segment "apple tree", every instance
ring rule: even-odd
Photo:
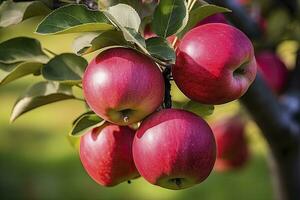
[[[209,1],[195,0],[98,0],[77,0],[15,1],[1,1],[0,10],[0,27],[4,28],[21,22],[31,17],[43,15],[43,19],[36,28],[36,34],[47,36],[75,33],[80,34],[74,41],[74,52],[58,54],[43,47],[37,39],[26,37],[16,37],[0,43],[0,87],[30,74],[44,80],[32,84],[17,100],[12,110],[10,121],[14,121],[24,114],[37,108],[55,102],[72,99],[84,103],[87,108],[86,112],[74,119],[69,135],[80,141],[79,153],[82,164],[89,175],[100,185],[111,186],[140,177],[145,178],[149,183],[170,189],[184,189],[204,181],[209,175],[214,167],[224,170],[228,167],[238,166],[246,160],[248,154],[242,133],[244,124],[236,117],[211,128],[202,117],[213,114],[214,106],[239,99],[260,128],[269,146],[271,155],[270,169],[273,173],[278,199],[299,200],[300,180],[300,50],[296,60],[288,70],[282,61],[275,55],[274,50],[281,41],[287,39],[300,41],[299,21],[300,1],[268,1],[261,3],[266,13],[275,8],[283,7],[289,20],[274,27],[266,24],[259,6],[254,2],[238,0],[213,0]],[[174,82],[190,100],[184,103],[172,101],[171,86]],[[220,132],[232,131],[239,133],[230,140]],[[282,16],[279,14],[267,22],[274,23]],[[85,60],[88,54],[96,55],[92,60]],[[74,93],[74,88],[81,93]],[[229,14],[226,19],[224,13]]]

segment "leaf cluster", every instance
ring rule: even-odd
[[[82,56],[96,51],[100,52],[110,48],[119,47],[130,48],[143,53],[155,61],[161,70],[175,63],[176,56],[174,47],[166,39],[171,36],[181,38],[200,21],[211,14],[230,11],[228,9],[209,4],[196,3],[194,7],[190,7],[191,1],[176,0],[152,1],[145,2],[138,0],[129,1],[125,0],[99,0],[98,4],[99,10],[92,10],[81,4],[69,4],[52,10],[40,1],[24,2],[14,2],[10,0],[3,2],[0,6],[0,28],[2,28],[19,23],[27,18],[39,15],[46,15],[36,28],[36,33],[49,36],[58,34],[81,33],[74,41],[73,46],[74,52],[57,55],[42,48],[40,42],[34,38],[20,37],[11,39],[0,43],[0,86],[7,84],[27,75],[41,76],[45,80],[36,83],[29,87],[27,91],[19,97],[12,110],[11,121],[13,121],[25,113],[46,104],[69,99],[81,100],[73,94],[73,86],[81,88],[81,80],[88,63]],[[77,118],[74,122],[70,135],[79,135],[85,130],[105,122],[92,111],[88,111]],[[192,111],[201,116],[210,115],[213,111],[213,106],[201,105],[191,101],[179,107]],[[156,36],[148,39],[144,39],[144,29],[146,25],[150,26]]]

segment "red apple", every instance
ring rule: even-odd
[[[183,38],[177,50],[176,63],[172,68],[173,77],[180,90],[188,97],[195,101],[206,104],[223,104],[239,98],[245,93],[255,78],[256,74],[256,63],[252,44],[248,37],[235,27],[221,23],[210,23],[195,28],[188,32]]]
[[[268,51],[264,51],[257,54],[256,57],[257,62],[258,66],[258,70],[262,75],[266,82],[272,89],[275,93],[280,94],[284,88],[287,82],[288,76],[288,70],[286,66],[285,65],[275,53]]]
[[[201,182],[207,178],[213,168],[216,157],[216,147],[213,134],[209,126],[204,120],[192,113],[183,110],[175,109],[165,109],[151,115],[143,121],[135,136],[133,144],[133,153],[134,161],[139,172],[146,180],[153,184],[166,188],[175,190],[190,187]]]
[[[113,48],[100,53],[88,66],[83,78],[83,89],[86,101],[92,110],[101,117],[106,120],[121,125],[127,125],[141,120],[159,107],[163,101],[164,95],[164,79],[157,65],[149,58],[137,51],[125,48]]]
[[[226,118],[216,122],[211,126],[216,139],[217,147],[217,158],[215,168],[218,171],[225,171],[239,168],[245,165],[249,158],[249,151],[246,140],[245,135],[245,123],[240,116],[233,116],[235,117]]]
[[[80,158],[83,165],[88,174],[99,184],[105,186],[113,186],[125,181],[135,178],[139,175],[136,168],[133,160],[132,151],[132,144],[134,137],[135,132],[130,128],[126,126],[120,126],[108,123],[105,123],[102,127],[95,128],[80,138]]]
[[[218,14],[211,15],[205,18],[199,22],[197,24],[195,27],[199,27],[198,26],[210,23],[221,23],[228,24],[228,22],[223,14],[220,13],[216,13]]]

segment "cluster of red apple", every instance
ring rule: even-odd
[[[134,50],[126,48],[112,48],[100,53],[88,66],[83,79],[83,89],[86,100],[90,108],[98,115],[106,120],[105,124],[90,131],[81,137],[80,148],[80,157],[84,167],[90,176],[101,185],[110,186],[141,176],[151,183],[168,189],[182,189],[192,186],[205,180],[213,169],[217,157],[216,168],[222,170],[241,165],[249,157],[244,136],[244,123],[235,118],[226,120],[219,124],[213,126],[213,131],[203,119],[190,112],[179,109],[161,109],[165,92],[164,78],[156,63],[148,57]],[[252,44],[245,34],[227,23],[223,15],[218,15],[213,19],[207,19],[201,22],[193,29],[186,34],[181,41],[176,43],[176,63],[172,68],[172,73],[174,80],[180,89],[186,96],[195,101],[206,104],[223,104],[239,98],[245,93],[255,78],[256,72],[256,62]],[[283,84],[281,80],[274,80],[278,76],[276,70],[268,70],[270,60],[274,60],[269,53],[264,53],[259,56],[259,64],[263,73],[272,75],[265,78],[274,90],[282,90]],[[145,30],[145,39],[154,36],[150,31]],[[131,125],[138,122],[139,126],[136,131]],[[218,148],[218,154],[216,150],[216,142],[212,132],[215,132]],[[175,37],[170,37],[168,41],[173,42]],[[281,75],[282,67],[278,67]]]

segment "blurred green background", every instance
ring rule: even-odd
[[[261,137],[256,126],[250,121],[247,126],[247,136],[252,153],[252,157],[247,166],[237,171],[222,173],[213,172],[205,182],[189,189],[174,191],[163,189],[149,184],[141,178],[134,181],[130,184],[124,183],[112,188],[105,188],[98,185],[88,177],[81,164],[76,149],[71,146],[67,136],[72,121],[85,110],[84,103],[70,100],[53,104],[38,109],[23,116],[14,123],[9,125],[9,116],[14,102],[27,86],[36,81],[36,77],[27,77],[0,88],[0,128],[0,199],[26,199],[30,200],[75,199],[136,200],[163,200],[167,199],[178,200],[198,199],[213,200],[235,200],[239,199],[248,200],[266,200],[273,199],[271,176],[267,166],[267,150],[265,142]],[[59,53],[71,51],[72,39],[77,35],[65,35],[46,37],[33,34],[34,28],[41,18],[35,17],[15,26],[0,30],[0,42],[16,36],[28,36],[40,39],[43,46],[54,52]],[[224,115],[231,115],[242,110],[237,101],[223,106],[217,106],[215,112],[209,120],[220,118]]]

